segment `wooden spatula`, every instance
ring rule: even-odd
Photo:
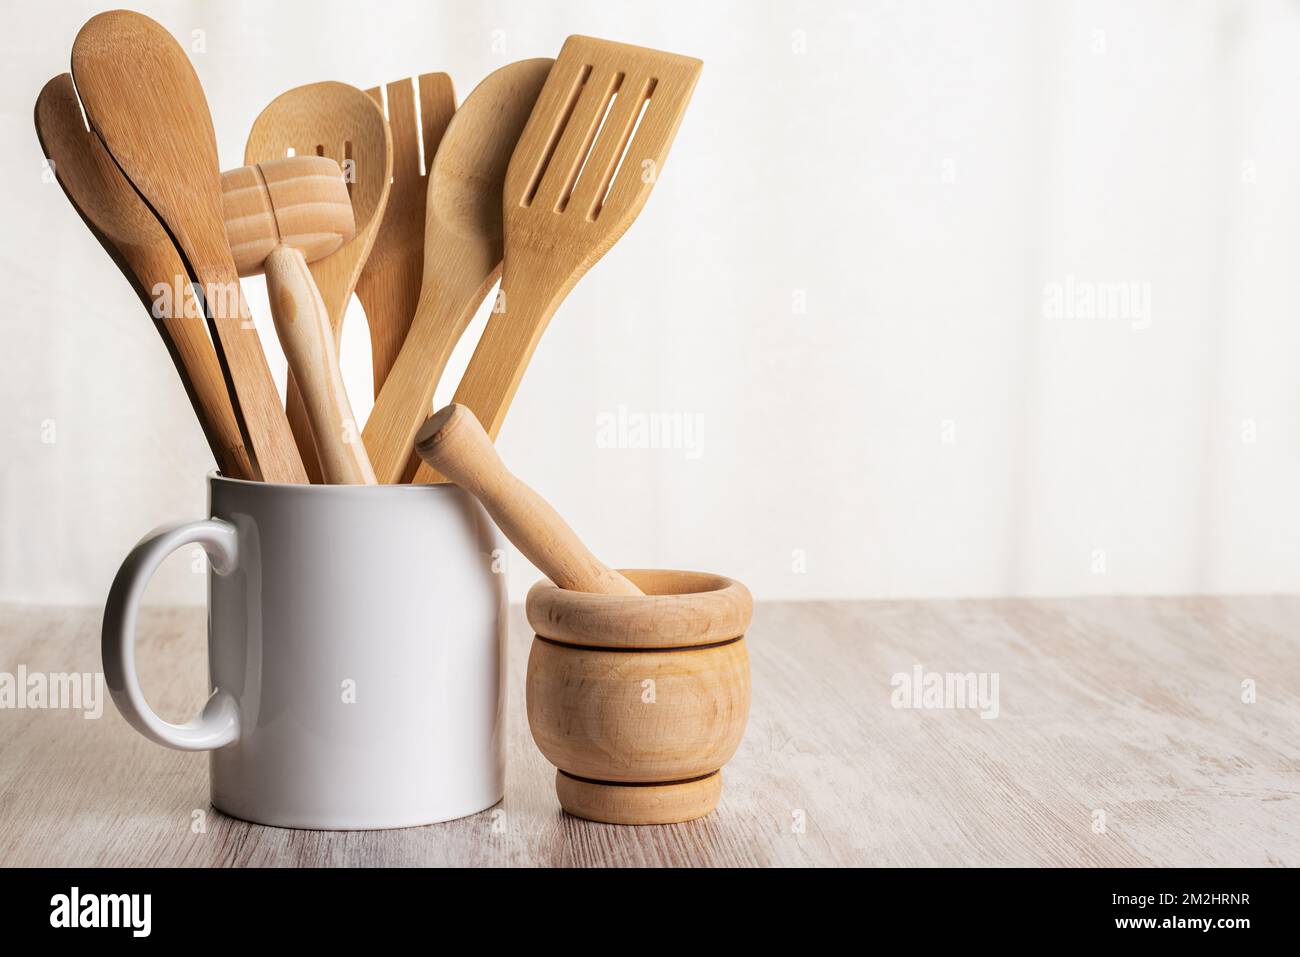
[[[616,242],[640,212],[657,180],[703,65],[697,59],[575,35],[566,41],[515,149],[506,178],[504,199],[505,249],[502,283],[504,309],[490,318],[453,400],[471,409],[494,440],[528,363],[553,313],[578,280]],[[437,474],[425,463],[416,474],[415,482],[437,481]]]
[[[419,107],[418,126],[415,96],[410,79],[387,84],[387,117],[392,139],[393,161],[391,194],[377,237],[357,285],[357,294],[365,310],[370,330],[374,394],[378,396],[409,329],[419,296],[423,269],[427,173],[456,107],[453,84],[447,73],[431,73],[418,76]],[[379,87],[366,91],[377,105],[384,101]],[[425,160],[424,172],[420,160],[421,143]]]
[[[246,143],[244,163],[250,166],[282,159],[290,155],[327,157],[344,169],[356,224],[356,234],[337,251],[308,265],[329,318],[335,350],[339,345],[345,313],[359,276],[374,244],[388,199],[393,172],[393,147],[382,111],[370,97],[353,86],[337,82],[320,82],[292,89],[274,99],[255,120]],[[289,375],[285,407],[308,477],[314,482],[322,481],[322,471],[296,377]],[[367,312],[372,342],[389,334],[382,324]]]
[[[220,471],[234,478],[252,478],[252,469],[226,389],[220,366],[205,327],[202,310],[193,295],[186,269],[170,238],[115,164],[96,135],[86,128],[70,74],[63,74],[50,80],[40,93],[35,106],[35,124],[39,140],[68,199],[131,284],[151,316],[177,368]],[[180,302],[158,303],[162,315],[155,314],[155,288],[160,285],[180,295]]]
[[[177,243],[190,275],[201,287],[214,344],[257,477],[274,482],[306,482],[306,475],[245,302],[225,235],[215,136],[206,100],[193,68],[180,46],[162,26],[140,14],[120,10],[98,14],[83,26],[72,47],[72,71],[77,91],[91,125],[119,167]]]
[[[451,352],[498,275],[502,254],[502,188],[511,154],[553,61],[543,59],[517,62],[496,70],[480,83],[457,110],[442,139],[429,176],[426,216],[422,288],[411,328],[365,425],[364,439],[380,483],[399,482],[414,473],[414,435],[429,414],[436,383]]]

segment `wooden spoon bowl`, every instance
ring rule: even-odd
[[[693,819],[712,812],[721,794],[720,768],[734,755],[744,733],[750,701],[750,677],[744,635],[752,613],[752,599],[744,585],[723,576],[684,571],[622,570],[645,594],[641,596],[605,595],[564,590],[544,580],[529,591],[525,610],[535,633],[526,678],[528,720],[536,745],[557,769],[557,794],[563,809],[580,818],[615,824],[664,824]]]

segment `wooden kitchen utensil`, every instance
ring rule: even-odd
[[[556,769],[557,797],[568,814],[614,824],[666,824],[703,816],[715,808],[722,789],[721,768],[732,758],[743,736],[750,703],[750,679],[745,634],[752,612],[752,600],[745,586],[724,576],[682,571],[623,570],[625,575],[646,593],[642,596],[609,596],[566,590],[540,580],[527,594],[526,615],[535,633],[527,668],[526,707],[534,742]]]
[[[213,340],[255,475],[267,481],[306,482],[306,476],[241,290],[225,236],[215,136],[204,95],[193,68],[180,46],[159,24],[139,14],[120,10],[98,14],[83,26],[72,47],[72,73],[86,116],[117,164],[176,242],[191,278],[200,284]]]
[[[308,264],[328,316],[337,353],[345,314],[361,271],[373,247],[385,211],[394,174],[393,147],[382,111],[364,92],[341,82],[320,82],[292,89],[274,99],[255,120],[246,143],[244,163],[248,166],[292,156],[328,156],[345,170],[356,229],[354,237],[328,256]],[[315,483],[323,480],[309,423],[295,376],[288,376],[285,407],[308,477]],[[390,336],[379,315],[366,310],[372,343]]]
[[[600,562],[545,500],[507,470],[483,428],[468,408],[452,404],[432,415],[418,432],[415,446],[420,456],[446,477],[467,490],[481,502],[501,530],[531,562],[561,588],[612,595],[641,595],[642,591],[617,572]]]
[[[389,200],[376,238],[355,290],[364,308],[370,329],[374,395],[378,396],[409,329],[419,297],[424,260],[424,237],[428,171],[456,107],[453,84],[447,73],[431,73],[418,76],[418,119],[413,85],[409,79],[387,84],[387,116],[393,151],[392,183]],[[385,100],[379,87],[365,91],[378,106]],[[421,145],[426,163],[421,171]]]
[[[697,59],[575,35],[565,42],[511,159],[504,189],[505,253],[501,288],[504,308],[491,316],[453,400],[471,408],[494,440],[528,362],[553,313],[578,280],[615,243],[637,217],[657,180],[703,65]],[[415,482],[437,481],[436,472],[422,467],[415,476]]]
[[[721,576],[675,571],[616,571],[598,561],[548,503],[507,471],[485,431],[469,409],[453,404],[433,415],[418,432],[417,449],[424,460],[479,499],[503,533],[550,579],[533,586],[527,598],[527,618],[536,632],[526,678],[528,719],[538,748],[557,768],[557,795],[566,812],[596,821],[624,824],[672,823],[702,816],[714,809],[721,792],[720,768],[732,757],[743,735],[751,695],[745,635],[753,604],[745,586]]]
[[[453,348],[498,275],[502,256],[502,187],[511,155],[553,61],[538,59],[509,64],[486,77],[465,100],[448,125],[429,174],[422,285],[418,305],[403,346],[377,398],[365,427],[364,440],[380,482],[400,482],[414,473],[413,448],[414,435],[428,415],[438,379]]]
[[[221,174],[225,227],[234,263],[240,277],[266,272],[268,295],[275,327],[295,379],[299,383],[324,481],[329,484],[375,484],[375,478],[361,441],[342,379],[329,316],[306,263],[330,256],[354,236],[355,226],[347,189],[340,167],[332,158],[311,155],[275,160]]]
[[[215,352],[206,331],[202,309],[194,297],[186,269],[170,238],[115,164],[96,135],[86,128],[70,74],[51,78],[36,100],[35,123],[39,141],[68,199],[135,290],[151,316],[175,364],[220,471],[226,476],[249,479],[253,473]],[[159,286],[170,291],[166,300],[157,295]]]

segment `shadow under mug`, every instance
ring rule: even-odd
[[[102,652],[106,682],[121,713],[143,736],[174,749],[210,751],[211,804],[240,819],[276,826],[321,829],[365,829],[416,826],[460,817],[488,808],[502,799],[504,779],[504,665],[507,600],[503,537],[479,504],[452,485],[333,486],[272,484],[229,479],[212,472],[208,478],[210,519],[156,529],[130,551],[111,588],[102,625]],[[200,715],[184,725],[168,724],[151,709],[141,691],[133,657],[138,604],[148,581],[167,555],[188,544],[199,544],[208,554],[208,651],[211,694]]]

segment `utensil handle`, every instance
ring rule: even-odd
[[[325,307],[301,252],[293,247],[280,246],[269,254],[264,266],[272,316],[277,334],[303,399],[324,481],[330,484],[376,484],[376,478],[362,441],[361,432],[353,415],[339,368],[333,333]]]
[[[291,370],[288,370],[286,385],[286,413],[309,483],[320,484],[324,481],[317,455],[314,438],[301,393]]]
[[[423,286],[409,332],[376,400],[365,426],[364,437],[379,478],[385,483],[404,482],[412,458],[414,437],[428,416],[438,380],[456,344],[497,277],[497,264],[480,260],[460,264],[457,271],[437,282],[429,280]]]
[[[416,447],[422,458],[448,478],[477,497],[505,535],[540,570],[558,586],[570,590],[615,595],[642,595],[641,590],[623,575],[599,561],[558,514],[540,495],[508,471],[479,421],[467,407],[453,404],[434,414],[417,435]]]
[[[213,571],[224,576],[236,567],[238,555],[236,529],[218,518],[202,521],[164,526],[147,535],[131,550],[117,573],[108,597],[102,627],[101,648],[105,678],[117,708],[132,726],[151,741],[179,750],[196,751],[220,748],[240,738],[240,716],[237,702],[227,690],[214,689],[199,716],[182,726],[166,722],[150,707],[142,692],[135,666],[135,639],[139,602],[151,577],[167,556],[187,544],[200,544],[210,558]]]
[[[551,281],[545,255],[519,246],[504,264],[500,293],[496,304],[457,387],[452,402],[471,410],[491,440],[495,441],[531,358],[549,322],[577,278],[558,284]],[[436,483],[443,480],[426,462],[410,478],[414,484]]]
[[[207,324],[244,444],[253,461],[253,478],[268,482],[304,484],[307,477],[278,395],[238,279],[233,271],[214,280],[214,302],[209,304]]]

